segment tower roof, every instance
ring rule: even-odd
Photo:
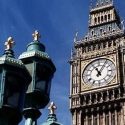
[[[97,6],[101,6],[105,5],[110,4],[114,1],[112,0],[97,0],[96,5]]]
[[[105,7],[104,8],[109,6],[113,6],[113,0],[91,0],[91,10],[101,8]]]

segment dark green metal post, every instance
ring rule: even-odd
[[[30,74],[32,78],[32,80],[30,84],[26,93],[25,103],[24,110],[23,114],[26,119],[25,125],[32,125],[37,124],[37,119],[40,115],[39,109],[44,108],[48,103],[50,99],[49,97],[51,85],[51,81],[56,70],[56,69],[52,61],[48,55],[45,51],[45,46],[41,43],[40,43],[38,39],[39,39],[40,35],[38,31],[35,31],[35,32],[33,35],[34,40],[27,46],[27,51],[21,54],[19,58],[25,65]],[[34,112],[33,114],[31,113]]]
[[[23,64],[20,60],[14,58],[14,53],[12,49],[12,46],[14,42],[12,38],[13,37],[9,37],[6,43],[5,42],[6,48],[3,56],[0,57],[0,125],[18,125],[22,118],[22,111],[24,100],[25,92],[31,80],[30,74],[29,73]]]

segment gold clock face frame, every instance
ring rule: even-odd
[[[91,87],[96,88],[102,86],[106,86],[109,82],[113,80],[113,79],[116,75],[116,67],[114,63],[110,60],[106,58],[100,58],[98,59],[97,59],[93,61],[90,62],[84,69],[82,73],[82,79],[87,86],[93,86]]]

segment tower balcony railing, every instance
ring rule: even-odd
[[[107,39],[114,38],[118,37],[123,36],[125,35],[125,30],[121,29],[117,30],[115,30],[108,32],[106,32],[101,35],[94,35],[90,37],[91,36],[85,37],[81,40],[75,42],[75,47],[79,46],[79,45],[88,43],[97,41],[101,41]]]

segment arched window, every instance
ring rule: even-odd
[[[91,32],[92,36],[94,35],[94,31]]]
[[[88,125],[92,125],[92,122],[91,124],[92,120],[91,116],[89,116],[88,119]]]
[[[105,15],[104,20],[107,21],[107,15]]]
[[[121,112],[119,111],[117,115],[117,121],[118,123],[116,124],[121,125]]]
[[[116,124],[115,121],[115,115],[116,114],[112,113],[111,124],[111,125],[115,125]]]
[[[108,14],[108,20],[112,19],[111,18],[110,14]]]
[[[111,26],[107,27],[109,28],[109,31],[111,31]]]
[[[93,124],[95,125],[99,124],[97,122],[97,116],[95,115],[93,119]]]
[[[100,114],[99,119],[99,124],[102,125],[103,125],[103,114]]]
[[[100,23],[100,17],[98,17],[98,23]]]
[[[100,29],[100,34],[104,33],[103,32],[103,29]]]
[[[105,119],[105,121],[106,125],[109,125],[109,114],[106,114]]]
[[[103,16],[101,16],[101,22],[103,22]]]
[[[97,20],[96,16],[94,20],[95,24],[97,23]]]

